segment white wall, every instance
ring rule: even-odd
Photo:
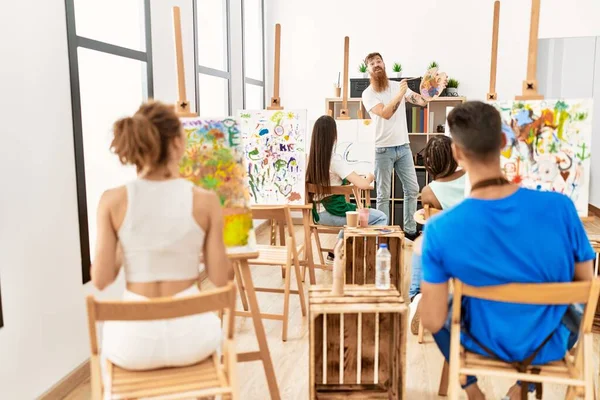
[[[78,224],[69,74],[64,0],[49,0],[28,8],[24,2],[9,2],[3,5],[3,16],[9,16],[0,25],[4,61],[0,69],[1,109],[7,112],[2,115],[2,146],[0,164],[3,175],[3,193],[0,197],[0,278],[5,326],[0,329],[0,398],[29,399],[37,397],[84,361],[89,354],[84,295],[92,292],[92,287],[82,285]],[[123,283],[114,286],[106,295],[114,295]]]
[[[309,0],[295,1],[265,0],[267,15],[266,19],[267,99],[272,95],[273,85],[274,25],[281,22],[282,34],[280,98],[287,109],[308,109],[308,121],[314,120],[325,113],[325,98],[334,96],[333,84],[343,67],[344,36],[350,36],[349,77],[359,77],[357,67],[369,52],[376,51],[382,53],[389,73],[394,62],[403,63],[403,76],[421,76],[430,62],[436,59],[443,71],[462,82],[458,92],[470,99],[485,99],[489,86],[493,8],[493,0],[404,0],[400,1],[384,0],[346,0],[342,3],[337,1]],[[497,83],[496,90],[500,99],[511,99],[522,91],[522,82],[526,76],[531,2],[527,0],[501,0]],[[596,0],[543,0],[541,8],[539,38],[586,36],[600,36],[600,2]],[[600,175],[593,184],[592,202],[600,205]],[[594,143],[600,143],[600,127],[594,130]]]

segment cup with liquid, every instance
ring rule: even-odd
[[[357,211],[347,211],[346,214],[346,223],[348,227],[352,227],[354,228],[358,227],[359,221],[359,212]]]

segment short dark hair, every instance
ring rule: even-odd
[[[366,57],[365,56],[364,63],[368,65],[369,61],[374,58],[377,57],[381,58],[382,62],[383,60],[383,58],[380,53],[376,52],[372,52],[374,53],[369,53]]]
[[[451,147],[452,139],[443,135],[431,136],[424,149],[424,165],[428,173],[432,175],[433,179],[445,178],[453,174],[459,166],[453,156]]]
[[[502,125],[500,113],[494,106],[480,101],[468,101],[454,108],[448,115],[448,123],[451,135],[456,144],[464,150],[468,156],[481,161],[490,159],[500,154],[502,143]]]

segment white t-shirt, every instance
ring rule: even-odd
[[[341,155],[337,154],[333,154],[330,166],[330,186],[341,186],[343,179],[347,178],[354,171],[352,167],[342,160]]]
[[[400,82],[390,80],[388,88],[382,92],[375,92],[371,84],[362,92],[362,101],[365,107],[368,111],[372,119],[375,123],[375,147],[388,147],[397,146],[409,143],[409,139],[406,116],[406,100],[414,91],[407,89],[404,99],[398,104],[398,108],[389,120],[387,120],[372,113],[371,110],[378,104],[386,105],[390,103],[395,95],[400,91]]]

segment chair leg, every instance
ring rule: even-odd
[[[566,393],[565,399],[568,400],[574,400],[576,396],[576,388],[572,386],[569,386]]]
[[[424,328],[421,321],[419,321],[418,334],[418,343],[421,344],[423,343],[424,333]]]
[[[439,396],[446,397],[448,393],[448,380],[449,366],[448,362],[444,361],[443,367],[441,375],[438,393]]]
[[[283,317],[282,341],[287,341],[287,336],[289,313],[289,300],[290,292],[291,270],[291,263],[289,259],[286,268],[288,270],[285,276],[284,294]]]
[[[524,382],[521,383],[521,400],[528,400],[528,394],[529,382],[522,381]]]
[[[543,396],[543,384],[538,382],[539,383],[535,383],[536,389],[536,399],[541,400]]]
[[[312,231],[315,237],[315,241],[317,246],[319,256],[321,265],[325,265],[325,260],[323,256],[323,252],[319,236],[318,230],[317,230],[313,228]]]
[[[299,297],[301,308],[302,316],[306,316],[306,302],[304,290],[304,286],[301,277],[302,277],[298,260],[295,260],[294,264],[294,268],[295,272]]]
[[[239,266],[235,261],[233,266],[234,270],[234,273],[238,289],[238,291],[242,304],[244,311],[248,311],[248,302],[246,297],[245,288],[243,287],[243,283],[241,275],[241,271],[239,270]]]

